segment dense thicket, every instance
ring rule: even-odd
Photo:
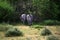
[[[42,17],[44,18],[42,19],[48,19],[59,20],[60,11],[59,13],[60,9],[59,10],[60,7],[59,6],[60,2],[59,4],[60,1],[52,0],[34,0],[33,2],[34,4],[33,5],[37,6],[38,12],[41,16]]]
[[[21,14],[24,13],[29,14],[27,13],[32,13],[34,16],[34,21],[40,21],[50,19],[55,20],[59,20],[60,22],[60,7],[59,3],[60,5],[60,0],[0,0],[0,21],[18,21],[16,20],[20,21],[20,19],[19,19]]]

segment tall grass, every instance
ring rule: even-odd
[[[14,26],[4,23],[0,23],[0,31],[6,31]]]

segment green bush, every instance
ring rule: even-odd
[[[59,21],[55,20],[46,20],[42,23],[45,25],[59,25],[60,23]]]
[[[14,13],[13,13],[15,9],[14,8],[12,5],[5,0],[5,1],[0,0],[0,21],[4,21],[12,19],[14,17],[12,17]]]
[[[6,1],[0,1],[0,7],[8,11],[12,12],[14,10],[12,6]]]
[[[5,34],[6,37],[18,36],[23,36],[23,33],[15,28],[11,29],[9,29]]]
[[[6,31],[14,26],[7,24],[0,24],[0,31]]]
[[[45,28],[43,27],[45,26],[35,25],[31,27],[34,28],[38,29]]]
[[[52,34],[51,31],[46,28],[44,28],[41,32],[42,37],[43,36],[50,35]]]
[[[60,40],[56,37],[51,35],[47,37],[46,40]]]

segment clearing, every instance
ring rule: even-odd
[[[18,25],[20,26],[16,26],[13,28],[17,28],[17,29],[22,31],[24,34],[24,36],[23,37],[17,36],[19,37],[5,37],[4,33],[5,35],[5,32],[0,32],[0,40],[45,40],[45,36],[41,36],[40,33],[41,30],[40,30],[33,28],[29,27],[31,26],[22,25]],[[56,31],[57,28],[53,26],[47,26],[48,29],[52,31],[52,33],[58,37],[59,39],[60,37],[60,33],[58,33],[57,29]]]

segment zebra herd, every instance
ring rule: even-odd
[[[24,25],[27,20],[28,25],[32,25],[33,19],[33,15],[31,14],[22,14],[20,17],[21,20]]]

